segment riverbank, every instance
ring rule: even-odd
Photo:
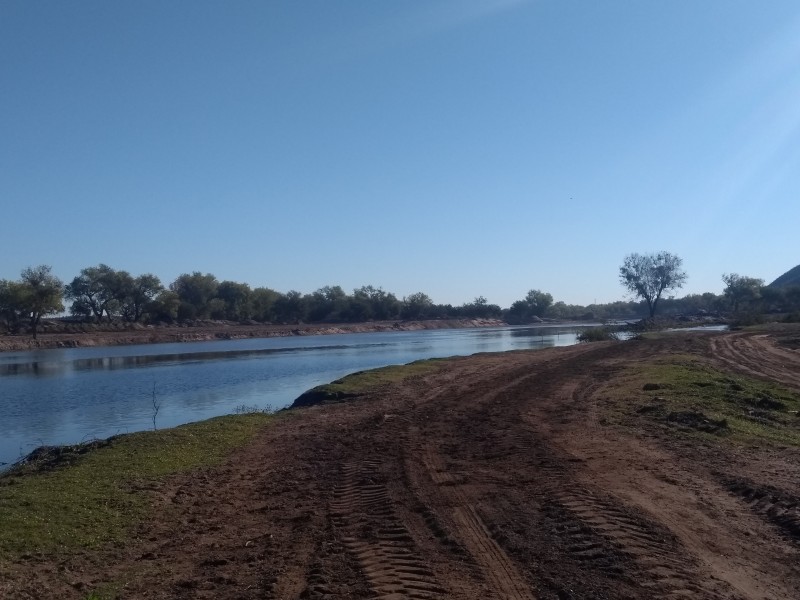
[[[772,326],[754,331],[649,334],[643,339],[427,361],[354,375],[317,390],[322,403],[272,416],[240,415],[169,430],[120,436],[64,468],[0,478],[0,597],[117,600],[128,598],[457,598],[496,597],[521,599],[702,597],[712,599],[795,599],[800,579],[800,327]]]
[[[0,336],[0,351],[24,351],[38,349],[73,348],[85,347],[187,342],[314,335],[330,335],[348,333],[430,330],[506,326],[505,322],[495,319],[444,319],[440,320],[398,321],[332,324],[295,324],[291,325],[247,324],[217,321],[206,321],[186,326],[173,325],[169,326],[127,326],[120,324],[119,329],[89,324],[52,325],[44,324],[36,340],[29,335],[10,335]]]

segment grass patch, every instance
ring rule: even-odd
[[[84,598],[84,600],[115,600],[121,596],[121,585],[112,583],[110,584],[105,584],[87,594]]]
[[[384,385],[398,383],[412,377],[420,377],[437,372],[445,359],[426,359],[403,365],[395,365],[354,373],[327,384],[320,385],[304,393],[294,402],[293,407],[306,406],[326,402],[338,401],[360,395],[371,389]]]
[[[749,443],[768,441],[784,445],[800,446],[800,396],[779,385],[716,370],[699,358],[685,355],[672,357],[652,363],[627,369],[625,387],[629,390],[635,389],[640,400],[634,407],[634,412],[684,431],[709,435],[730,437],[735,440]]]
[[[235,448],[245,445],[261,427],[276,417],[254,413],[221,417],[170,429],[121,435],[110,439],[100,447],[62,462],[23,466],[0,477],[0,557],[20,556],[80,549],[93,549],[107,543],[122,540],[131,526],[148,514],[148,502],[145,490],[157,480],[173,474],[220,463]]]

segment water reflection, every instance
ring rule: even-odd
[[[323,349],[329,351],[387,346],[383,343],[375,344],[317,346],[290,348],[281,348],[250,350],[238,350],[226,349],[215,351],[125,356],[109,356],[57,361],[14,362],[0,365],[0,377],[18,375],[47,376],[62,376],[73,371],[108,370],[126,369],[170,363],[180,363],[257,358],[272,354],[284,354],[319,351]]]
[[[152,394],[154,385],[162,408],[158,415],[158,427],[168,427],[232,412],[237,405],[282,408],[307,389],[357,371],[429,358],[575,344],[575,327],[530,327],[353,334],[289,338],[255,339],[58,350],[8,354],[0,354],[0,462],[11,462],[36,445],[70,443],[93,437],[103,438],[122,432],[152,428]]]
[[[558,338],[563,335],[568,336],[575,336],[580,327],[523,327],[511,329],[509,334],[513,337],[554,337]]]

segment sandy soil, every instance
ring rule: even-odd
[[[223,466],[171,480],[153,491],[153,518],[139,527],[131,543],[99,553],[54,560],[32,557],[18,567],[19,581],[7,583],[6,598],[84,597],[103,581],[124,582],[121,598],[307,598],[642,599],[665,598],[800,598],[800,454],[796,449],[771,446],[744,448],[675,434],[642,421],[623,426],[607,424],[603,416],[615,401],[610,391],[622,366],[670,353],[696,354],[725,369],[777,380],[800,392],[800,352],[763,335],[735,334],[681,334],[658,341],[592,344],[541,351],[478,355],[455,360],[437,374],[405,382],[344,403],[298,410],[278,427],[270,427]]]
[[[403,331],[505,326],[504,322],[494,319],[443,319],[439,320],[370,322],[363,323],[272,325],[268,324],[244,325],[228,322],[206,322],[190,326],[144,326],[137,324],[126,326],[120,323],[110,326],[53,324],[49,328],[58,332],[48,332],[48,326],[33,340],[29,334],[11,335],[0,335],[0,351],[21,351],[39,349],[103,346],[202,341],[229,339],[259,338],[392,331]]]

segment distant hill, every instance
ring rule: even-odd
[[[769,284],[769,287],[787,287],[789,286],[800,285],[800,264],[785,273]]]

